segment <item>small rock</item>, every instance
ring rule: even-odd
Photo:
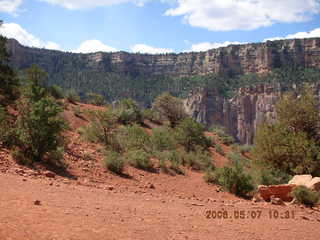
[[[27,179],[23,178],[22,181],[27,181]]]
[[[39,200],[35,200],[34,203],[34,205],[41,205],[41,201]]]
[[[152,184],[150,184],[149,187],[151,189],[155,189],[155,186]]]
[[[45,171],[44,174],[46,177],[51,178],[55,178],[55,173],[54,173],[50,171]]]
[[[110,191],[114,190],[114,187],[112,186],[107,186],[106,185],[105,190],[110,190]]]
[[[270,200],[271,204],[276,205],[285,205],[282,199],[278,198],[277,198],[272,195],[270,198]]]
[[[309,220],[311,219],[305,216],[300,217],[305,220]]]

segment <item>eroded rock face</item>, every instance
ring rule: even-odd
[[[237,138],[241,143],[252,144],[258,126],[265,121],[272,123],[276,121],[276,115],[275,106],[281,95],[281,89],[279,84],[261,84],[253,87],[241,88],[236,97],[230,100],[226,100],[214,89],[203,89],[199,88],[191,92],[190,93],[187,99],[185,99],[184,104],[187,113],[198,121],[208,126],[215,124],[219,124],[225,126],[233,136]]]
[[[114,65],[116,70],[122,73],[133,72],[140,75],[161,75],[174,77],[178,77],[198,75],[203,75],[211,73],[219,74],[232,73],[236,74],[257,73],[263,73],[291,62],[299,65],[303,67],[320,67],[320,38],[310,38],[308,39],[301,39],[270,41],[260,43],[237,45],[233,45],[216,49],[212,49],[204,52],[192,52],[188,53],[152,55],[148,54],[135,54],[124,52],[107,53],[101,52],[85,54],[75,54],[86,63],[83,67],[93,70],[98,70],[104,72],[110,71],[109,65],[103,63],[110,63]],[[11,55],[11,61],[16,67],[21,68],[27,67],[33,64],[41,65],[41,62],[34,62],[34,55],[39,56],[40,58],[49,57],[45,59],[51,65],[56,64],[56,59],[66,57],[66,61],[71,53],[35,48],[31,48],[22,46],[15,40],[11,39],[8,43],[8,48]]]
[[[282,185],[275,185],[267,186],[261,185],[258,187],[258,191],[261,197],[266,201],[270,201],[271,199],[278,198],[284,201],[292,201],[293,199],[293,198],[290,194],[294,188],[295,186],[296,185],[284,184]]]

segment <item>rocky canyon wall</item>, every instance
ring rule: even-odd
[[[275,106],[281,95],[281,88],[279,84],[260,84],[260,85],[239,89],[237,96],[232,99],[227,100],[220,96],[216,89],[203,89],[199,88],[189,93],[188,98],[184,100],[184,105],[187,113],[198,121],[208,126],[215,124],[224,125],[229,131],[229,133],[238,139],[241,144],[252,144],[258,125],[265,121],[275,122],[276,116]]]
[[[110,71],[110,63],[113,67],[113,71],[124,73],[132,73],[145,76],[156,75],[161,75],[173,77],[179,77],[197,75],[203,75],[211,73],[222,74],[235,74],[258,73],[268,72],[274,68],[289,64],[297,64],[304,67],[313,67],[320,68],[320,38],[311,38],[307,39],[297,39],[289,40],[269,41],[262,43],[257,43],[238,45],[232,45],[202,52],[194,52],[174,54],[151,55],[149,54],[136,54],[124,52],[107,53],[101,52],[85,54],[73,53],[26,47],[19,44],[16,40],[12,39],[8,40],[8,48],[11,55],[11,62],[18,68],[28,67],[32,63],[45,66],[56,66],[58,59],[63,59],[66,64],[70,60],[70,56],[77,57],[82,68],[86,68],[94,71],[98,70],[104,72]],[[55,71],[59,71],[59,66],[57,66]],[[44,70],[50,72],[48,68]],[[42,64],[45,60],[46,64]]]

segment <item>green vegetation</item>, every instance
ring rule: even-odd
[[[153,105],[153,108],[157,111],[168,120],[169,120],[171,127],[173,128],[182,120],[187,117],[187,115],[184,110],[182,101],[178,98],[174,97],[167,92],[166,92],[157,97]]]
[[[234,143],[235,141],[235,140],[232,136],[227,133],[227,129],[225,127],[218,125],[212,125],[209,130],[211,132],[215,134],[219,137],[219,139],[223,144],[230,145]]]
[[[88,102],[88,103],[94,105],[98,106],[102,106],[106,104],[105,99],[103,95],[96,93],[90,92],[87,94]]]
[[[214,144],[214,149],[215,147],[216,152],[223,156],[225,156],[225,153],[223,149],[220,144]]]
[[[320,147],[319,128],[319,112],[317,96],[312,88],[306,86],[305,88],[301,90],[301,94],[298,98],[292,93],[287,93],[277,105],[278,122],[272,125],[266,123],[261,126],[258,130],[253,151],[254,158],[259,162],[263,162],[291,175],[298,174],[307,174],[320,175],[320,169],[319,161],[320,157],[319,152]]]
[[[125,164],[125,159],[117,152],[112,151],[108,151],[105,155],[105,164],[108,170],[109,170],[117,174],[122,174]]]
[[[239,164],[235,164],[235,165],[231,167],[225,166],[227,167],[218,168],[214,170],[214,175],[207,175],[207,177],[211,182],[215,177],[215,181],[225,188],[226,190],[239,196],[245,197],[248,193],[254,190],[254,187],[252,177],[248,174],[245,171]]]
[[[210,147],[211,143],[203,134],[204,130],[204,126],[193,119],[191,118],[185,118],[184,120],[179,123],[175,130],[176,138],[179,144],[180,144],[184,147],[187,152],[194,151],[198,145],[204,148]]]
[[[310,207],[311,207],[319,203],[320,199],[320,194],[317,192],[311,190],[304,186],[298,186],[293,190],[292,195],[298,202]]]

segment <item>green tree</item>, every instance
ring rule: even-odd
[[[18,95],[18,91],[19,81],[15,73],[12,69],[8,64],[9,60],[9,55],[6,48],[6,43],[7,39],[4,37],[0,35],[0,96],[1,94],[4,98],[6,98],[1,101],[6,100],[2,103],[6,103],[7,100],[11,101],[16,99]]]
[[[170,93],[166,92],[156,98],[153,107],[158,112],[169,120],[171,127],[173,128],[183,119],[187,117],[187,115],[184,109],[183,104],[181,100],[177,98],[172,96]]]
[[[43,161],[46,159],[55,164],[60,163],[64,147],[65,139],[62,132],[67,129],[67,125],[61,114],[63,111],[53,98],[45,94],[45,89],[40,86],[44,76],[44,72],[34,66],[27,70],[27,84],[24,89],[23,94],[17,105],[18,105],[18,114],[16,126],[16,143],[18,147],[16,154],[19,158],[33,162],[34,161]]]
[[[201,146],[205,148],[209,147],[211,143],[203,134],[204,130],[204,126],[200,123],[196,122],[194,119],[190,118],[186,118],[177,126],[176,131],[176,138],[179,144],[180,144],[184,146],[187,152],[194,151],[197,145]]]
[[[301,174],[305,173],[312,174],[320,174],[320,157],[319,118],[318,100],[314,90],[309,87],[305,87],[298,97],[291,93],[285,95],[277,105],[278,122],[274,125],[266,123],[259,127],[255,141],[255,146],[253,150],[253,155],[258,162],[269,164],[289,174]]]
[[[100,94],[92,92],[91,92],[87,94],[88,100],[89,98],[88,103],[93,104],[91,105],[101,106],[105,105],[105,101],[104,97]]]

